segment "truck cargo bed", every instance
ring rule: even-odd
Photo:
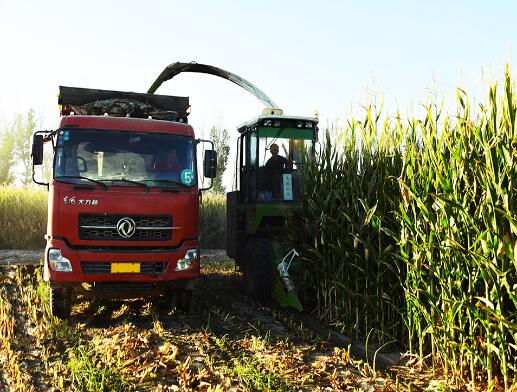
[[[187,123],[188,110],[190,106],[188,97],[171,96],[141,93],[107,90],[94,89],[60,86],[59,93],[58,102],[60,106],[61,115],[68,115],[72,113],[86,115],[102,115],[106,113],[113,116],[145,118],[150,117],[157,119],[182,122]]]

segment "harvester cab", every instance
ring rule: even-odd
[[[238,127],[237,151],[234,190],[227,194],[227,255],[235,259],[236,265],[243,275],[243,284],[246,294],[254,298],[263,299],[273,296],[281,305],[302,309],[296,293],[296,289],[289,275],[289,269],[296,266],[297,251],[289,246],[286,233],[286,223],[289,216],[301,211],[301,200],[303,193],[303,178],[302,173],[304,156],[314,154],[314,148],[317,141],[318,123],[317,117],[303,117],[285,116],[282,111],[264,92],[248,81],[233,73],[210,65],[178,62],[170,65],[164,69],[147,92],[152,94],[166,81],[183,72],[205,73],[220,77],[236,84],[255,96],[265,107],[261,115],[245,123]]]

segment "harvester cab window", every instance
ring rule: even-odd
[[[242,168],[241,179],[241,183],[243,186],[244,191],[245,189],[244,199],[250,201],[254,201],[256,192],[256,177],[257,155],[257,136],[256,132],[249,132],[243,140],[244,145],[245,157],[244,164]]]
[[[302,196],[302,169],[304,156],[314,154],[314,145],[317,138],[317,123],[314,119],[286,118],[278,116],[273,118],[263,117],[243,125],[239,129],[241,135],[238,139],[238,159],[236,163],[236,189],[240,190],[239,199],[245,202],[279,202],[300,201]]]
[[[285,201],[300,200],[302,192],[301,175],[301,170],[303,151],[305,148],[309,148],[313,141],[273,137],[267,136],[259,137],[259,163],[257,171],[257,197],[259,201]]]

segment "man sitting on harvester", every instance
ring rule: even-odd
[[[272,199],[282,199],[281,184],[281,175],[285,173],[290,173],[292,170],[292,165],[290,161],[284,157],[279,154],[279,148],[277,144],[273,143],[270,147],[270,152],[272,156],[267,160],[265,167],[266,175],[266,179],[268,183],[268,189],[272,194]]]

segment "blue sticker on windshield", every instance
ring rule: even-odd
[[[181,175],[181,179],[182,183],[186,185],[190,185],[193,181],[194,179],[192,170],[188,169],[186,169],[182,171]]]

